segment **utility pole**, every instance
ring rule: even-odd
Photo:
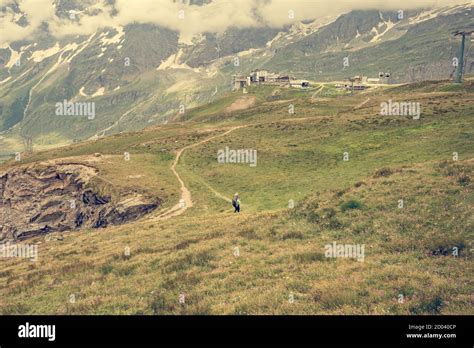
[[[462,37],[461,41],[461,45],[459,53],[459,59],[455,81],[457,83],[462,83],[463,72],[464,66],[464,60],[465,40],[466,36],[467,36],[471,35],[474,31],[466,32],[468,31],[457,31],[452,33],[455,36],[460,36]]]

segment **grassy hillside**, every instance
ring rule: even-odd
[[[7,162],[1,169],[67,156],[81,161],[100,153],[95,164],[103,177],[122,189],[129,188],[165,199],[165,209],[178,202],[180,185],[170,169],[178,149],[197,144],[184,150],[176,169],[191,192],[194,206],[179,216],[163,220],[152,214],[132,223],[95,230],[76,231],[27,241],[39,244],[38,262],[16,259],[2,259],[0,290],[0,313],[147,314],[472,314],[472,240],[474,231],[472,181],[474,164],[473,87],[471,82],[455,88],[444,82],[428,83],[367,91],[353,96],[336,93],[319,94],[319,85],[307,91],[295,90],[251,89],[245,98],[255,98],[255,103],[243,109],[229,111],[228,107],[242,98],[242,94],[231,94],[207,106],[188,111],[178,122],[133,133],[128,133],[30,155],[21,162]],[[416,101],[421,103],[422,112],[419,121],[407,116],[380,116],[380,103],[389,101]],[[245,164],[219,164],[216,159],[218,150],[227,147],[234,149],[256,149],[258,159],[256,168]],[[364,262],[349,258],[329,258],[325,256],[325,245],[333,243],[365,245]],[[243,213],[235,215],[226,199],[236,192],[241,194]],[[123,151],[131,154],[131,161],[123,161]],[[294,208],[288,208],[289,200],[296,202]],[[185,304],[179,302],[181,293],[185,295]],[[453,152],[458,153],[458,160],[453,160]],[[344,152],[348,153],[348,161],[343,160]]]

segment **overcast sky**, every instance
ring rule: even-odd
[[[89,9],[94,9],[100,14],[94,16],[78,15],[78,22],[58,18],[55,14],[55,8],[52,0],[17,0],[22,11],[27,15],[29,24],[26,28],[22,28],[13,22],[14,14],[10,12],[4,13],[0,18],[0,44],[6,42],[27,38],[32,35],[42,22],[47,22],[52,34],[58,37],[71,34],[90,34],[102,27],[109,26],[126,25],[132,23],[154,23],[180,32],[182,37],[188,38],[197,33],[204,32],[222,32],[231,26],[242,27],[268,26],[279,27],[300,20],[315,19],[340,14],[355,9],[403,10],[424,7],[437,7],[462,3],[469,3],[474,6],[474,0],[213,0],[210,4],[203,6],[187,6],[171,0],[115,0],[116,15],[112,15],[112,8],[106,5],[106,0],[99,0]],[[0,0],[0,6],[12,3],[15,0]],[[184,19],[180,17],[180,10],[184,10]]]

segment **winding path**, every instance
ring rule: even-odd
[[[168,209],[162,212],[158,215],[150,218],[151,221],[155,221],[164,220],[176,216],[180,215],[186,211],[189,208],[193,206],[192,196],[190,191],[188,187],[187,187],[177,171],[176,167],[180,160],[181,156],[185,150],[199,146],[220,137],[226,136],[228,134],[238,129],[247,127],[249,125],[242,125],[240,126],[236,126],[229,129],[223,133],[210,137],[198,142],[184,147],[179,150],[178,151],[171,167],[171,170],[179,182],[180,184],[181,194],[179,203]],[[205,184],[216,196],[228,202],[232,201],[217,191],[207,184]]]
[[[360,109],[361,108],[365,105],[370,101],[370,97],[368,98],[367,99],[356,106],[355,105],[354,110]]]

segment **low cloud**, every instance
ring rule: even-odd
[[[182,4],[190,1],[182,0],[178,1],[168,0],[115,0],[113,7],[104,0],[98,0],[89,8],[91,14],[79,13],[75,22],[67,18],[59,18],[56,14],[56,9],[53,0],[16,0],[20,8],[25,14],[28,21],[28,26],[22,27],[14,22],[19,18],[10,10],[0,14],[0,43],[13,41],[30,37],[42,23],[47,23],[52,34],[57,37],[68,35],[86,35],[94,32],[101,28],[110,26],[125,25],[133,23],[150,23],[162,26],[179,32],[182,37],[188,38],[198,33],[207,32],[222,32],[231,27],[257,27],[262,26],[281,27],[299,20],[317,19],[329,16],[333,16],[356,9],[404,10],[427,7],[437,7],[462,3],[469,3],[474,4],[474,0],[399,0],[395,1],[377,0],[220,0],[214,0],[208,4],[201,6]],[[0,0],[0,6],[11,5],[14,0]]]
[[[28,19],[28,24],[25,28],[15,23],[14,21],[18,19],[13,11],[8,10],[4,13],[0,13],[0,43],[24,39],[29,37],[34,34],[34,33],[43,22],[47,22],[51,20],[55,17],[55,10],[51,0],[22,0],[20,3],[20,9],[24,12]],[[0,0],[0,8],[6,5],[12,5],[13,0]]]

